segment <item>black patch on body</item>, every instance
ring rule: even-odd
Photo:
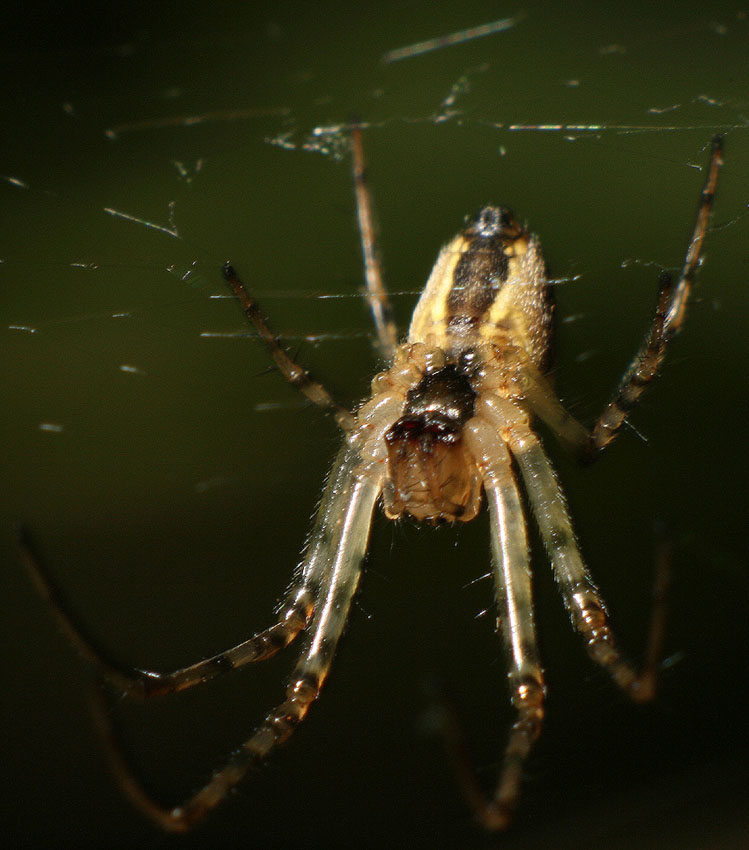
[[[448,327],[452,333],[463,334],[473,330],[494,301],[507,278],[508,260],[504,249],[508,241],[517,237],[520,231],[506,208],[487,206],[481,210],[464,232],[465,237],[470,241],[456,265],[453,275],[453,285],[447,297]]]
[[[403,415],[410,418],[441,418],[459,430],[473,415],[476,394],[468,377],[453,364],[449,364],[441,369],[424,375],[421,381],[407,393],[407,400]]]

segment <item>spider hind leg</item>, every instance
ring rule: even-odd
[[[587,443],[583,450],[583,459],[590,462],[616,437],[630,411],[637,403],[647,387],[659,373],[669,341],[680,331],[684,321],[687,303],[695,277],[701,263],[702,249],[712,212],[719,169],[722,164],[723,145],[721,136],[715,136],[712,141],[710,159],[694,226],[678,281],[674,284],[667,272],[660,275],[656,309],[645,339],[620,381],[616,392],[594,425]]]

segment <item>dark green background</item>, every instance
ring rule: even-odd
[[[0,29],[3,116],[0,174],[26,183],[0,182],[2,401],[3,751],[2,831],[13,846],[143,847],[730,848],[746,845],[747,723],[746,375],[749,25],[730,4],[524,4],[525,20],[507,32],[384,67],[379,59],[387,50],[516,13],[519,7],[487,2],[373,4],[355,12],[348,3],[212,3],[28,4]],[[667,654],[672,661],[655,705],[635,708],[589,662],[567,623],[541,549],[535,546],[537,613],[549,688],[547,729],[531,760],[516,824],[505,837],[485,837],[470,823],[437,740],[428,736],[428,684],[442,679],[457,695],[481,777],[490,784],[511,716],[491,616],[475,616],[491,602],[488,568],[487,518],[453,531],[376,521],[363,587],[329,685],[298,737],[191,837],[163,837],[123,801],[107,771],[87,716],[79,665],[21,571],[11,527],[21,517],[33,528],[52,569],[91,631],[120,659],[145,667],[170,669],[226,647],[264,625],[298,558],[338,435],[329,419],[300,405],[255,340],[200,337],[245,330],[236,307],[224,294],[219,265],[231,256],[301,360],[350,404],[364,396],[374,369],[367,314],[359,297],[320,300],[316,295],[358,293],[361,270],[348,161],[298,149],[314,128],[338,124],[355,114],[374,125],[364,134],[389,286],[396,293],[418,293],[441,244],[484,202],[509,204],[540,234],[552,274],[580,278],[558,288],[560,331],[555,381],[565,402],[585,421],[593,420],[639,341],[651,313],[658,270],[678,268],[688,240],[712,133],[725,132],[726,152],[714,222],[685,333],[674,345],[662,379],[632,419],[646,441],[628,431],[594,470],[580,470],[553,448],[587,559],[608,601],[621,640],[638,659],[647,626],[655,519],[665,523],[675,547]],[[294,652],[169,701],[123,711],[133,755],[156,794],[172,802],[197,787],[278,698]],[[166,227],[171,203],[181,240],[104,213],[105,206]],[[509,130],[512,124],[601,124],[601,131]],[[438,119],[451,86],[466,77],[451,120]],[[398,319],[405,326],[416,294],[395,297]],[[195,126],[167,119],[194,115],[214,116]],[[269,145],[268,138],[284,138],[295,150]]]

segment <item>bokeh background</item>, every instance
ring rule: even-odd
[[[0,144],[1,556],[3,583],[2,834],[13,847],[260,847],[739,848],[749,843],[745,662],[747,641],[746,391],[749,163],[747,62],[749,19],[732,4],[465,3],[212,3],[23,3],[6,9],[0,32],[3,128]],[[531,758],[517,822],[504,837],[484,836],[470,821],[430,721],[435,681],[455,695],[482,779],[490,785],[512,716],[505,694],[503,657],[493,633],[486,517],[462,528],[434,530],[376,520],[363,586],[329,684],[299,735],[193,835],[176,839],[160,834],[123,800],[107,770],[87,714],[80,666],[21,570],[11,529],[21,519],[33,529],[54,574],[90,631],[124,663],[168,670],[232,645],[264,625],[296,562],[338,437],[333,422],[302,404],[276,373],[225,291],[218,269],[232,257],[291,349],[348,404],[363,398],[377,364],[361,290],[362,272],[343,126],[353,115],[362,119],[386,274],[403,327],[439,248],[468,214],[488,202],[508,204],[540,235],[558,291],[559,339],[554,378],[561,397],[584,422],[593,420],[638,344],[650,316],[659,271],[679,268],[690,233],[712,134],[724,133],[726,150],[714,220],[685,332],[674,344],[662,378],[633,417],[633,426],[593,469],[582,470],[550,444],[567,491],[584,552],[609,604],[621,642],[640,660],[648,618],[656,522],[665,527],[674,547],[666,668],[655,705],[633,707],[589,661],[569,627],[540,547],[534,542],[537,614],[549,691],[546,733]],[[197,787],[279,698],[294,650],[258,669],[245,670],[189,694],[120,712],[132,757],[158,798],[175,802]],[[505,32],[387,64],[381,60],[393,49],[516,14],[519,20]]]

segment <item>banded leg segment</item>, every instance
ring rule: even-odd
[[[687,302],[696,273],[699,267],[702,248],[713,206],[719,168],[722,164],[722,139],[718,135],[712,140],[711,156],[694,227],[678,282],[675,286],[667,274],[661,275],[656,310],[649,331],[643,343],[621,380],[615,395],[593,426],[587,452],[587,459],[591,460],[616,437],[629,412],[639,400],[646,388],[658,374],[669,342],[681,329],[685,316]]]
[[[223,268],[223,275],[248,319],[254,326],[261,340],[267,348],[285,379],[317,406],[332,413],[336,422],[343,431],[349,433],[356,422],[350,412],[336,402],[324,386],[310,377],[308,373],[288,355],[262,315],[258,303],[252,298],[231,264],[227,262]]]
[[[475,420],[467,426],[474,455],[479,459],[490,516],[495,591],[503,639],[508,659],[508,675],[512,704],[518,714],[511,728],[499,779],[492,797],[487,800],[475,782],[466,786],[468,799],[484,827],[492,831],[507,828],[516,808],[524,766],[533,746],[541,733],[544,715],[545,687],[538,652],[532,602],[532,589],[526,526],[518,488],[513,475],[510,456],[505,443],[494,426],[488,422]]]
[[[635,701],[643,702],[653,698],[662,638],[662,598],[655,601],[646,668],[639,674],[617,648],[603,599],[587,572],[574,533],[563,493],[551,465],[538,439],[527,426],[518,424],[508,428],[508,444],[521,472],[527,494],[553,568],[555,578],[574,627],[583,638],[590,657],[606,670],[618,686]]]
[[[378,349],[386,360],[392,360],[397,346],[397,332],[388,295],[384,285],[377,251],[375,223],[370,193],[367,185],[361,128],[354,125],[351,135],[352,166],[353,172],[358,221],[364,265],[367,297],[372,314],[378,339]]]
[[[26,531],[22,529],[18,538],[22,560],[40,595],[49,604],[58,627],[94,674],[122,696],[140,699],[177,692],[210,680],[221,674],[249,663],[267,659],[292,642],[301,630],[305,628],[314,607],[314,597],[310,586],[301,583],[290,591],[279,611],[278,622],[234,647],[181,669],[169,672],[159,672],[127,668],[108,658],[86,634],[70,611],[58,589],[49,576]]]
[[[109,687],[124,696],[140,699],[177,692],[210,680],[221,674],[248,664],[268,659],[290,644],[308,624],[316,605],[322,579],[330,554],[332,529],[351,496],[355,483],[352,473],[359,460],[358,454],[346,445],[339,452],[327,481],[313,531],[297,576],[277,609],[278,619],[276,623],[232,648],[175,671],[159,672],[127,668],[110,660],[86,634],[68,608],[35,549],[27,530],[19,529],[19,545],[23,562],[39,593],[49,603],[58,626],[95,675],[103,679]]]
[[[521,400],[543,421],[548,425],[564,445],[587,462],[595,460],[600,452],[617,436],[629,413],[638,402],[648,386],[658,375],[670,341],[681,329],[685,316],[687,302],[696,273],[699,267],[702,247],[709,223],[719,168],[722,163],[722,143],[720,137],[713,139],[711,157],[694,228],[678,282],[674,284],[668,274],[662,274],[659,281],[656,309],[645,340],[622,377],[614,396],[590,430],[575,419],[556,397],[548,381],[540,374],[527,357],[522,359],[518,366],[522,390]]]
[[[178,692],[211,680],[222,674],[250,663],[266,660],[290,644],[307,625],[314,609],[317,590],[314,581],[307,577],[291,587],[279,609],[277,622],[234,647],[175,671],[161,672],[128,668],[113,661],[88,637],[69,609],[34,548],[27,532],[22,530],[19,541],[22,559],[40,595],[49,605],[59,628],[96,676],[105,681],[108,687],[128,698],[141,699]]]
[[[340,504],[340,511],[329,517],[326,577],[321,591],[320,602],[314,613],[304,650],[288,683],[284,700],[268,713],[260,726],[198,792],[181,805],[171,808],[161,806],[146,793],[132,772],[121,752],[110,716],[109,705],[102,690],[97,691],[94,706],[96,721],[114,772],[124,792],[141,811],[168,831],[186,832],[210,813],[245,776],[251,768],[266,759],[276,747],[286,741],[305,717],[313,701],[317,698],[326,678],[360,578],[361,565],[366,549],[373,510],[381,490],[381,480],[372,477],[359,480],[352,473],[348,488],[349,500]]]

